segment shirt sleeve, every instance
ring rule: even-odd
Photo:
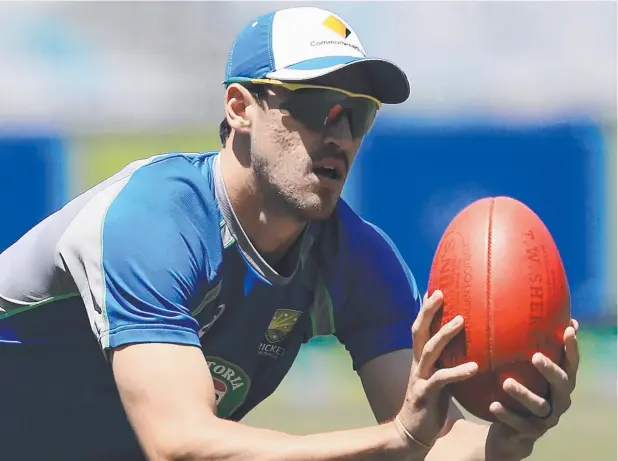
[[[158,342],[183,344],[199,346],[197,323],[191,314],[191,307],[201,284],[206,282],[210,264],[206,257],[216,251],[218,225],[205,190],[206,180],[181,157],[141,168],[128,177],[114,183],[94,196],[70,225],[59,246],[59,254],[81,294],[93,330],[103,349],[110,349],[131,343]]]
[[[350,353],[355,371],[372,359],[393,351],[412,347],[411,326],[420,310],[421,300],[414,276],[392,241],[384,232],[374,225],[364,222],[364,227],[349,252],[354,256],[350,258],[350,285],[346,303],[343,310],[344,314],[337,324],[336,335]]]

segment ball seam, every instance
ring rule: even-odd
[[[493,329],[494,321],[494,316],[492,298],[492,288],[491,284],[492,266],[492,244],[493,224],[495,199],[491,199],[489,207],[489,222],[488,237],[487,260],[487,278],[486,282],[487,286],[486,292],[487,294],[486,303],[488,315],[487,316],[487,327],[488,349],[488,360],[489,370],[493,369],[493,351],[494,333]]]

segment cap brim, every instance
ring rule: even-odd
[[[360,58],[346,56],[348,57],[327,57],[311,59],[267,74],[267,78],[291,82],[309,82],[349,67],[362,67],[363,73],[368,79],[372,90],[371,95],[385,104],[399,104],[405,102],[410,94],[410,86],[407,76],[401,68],[390,61],[379,58]]]

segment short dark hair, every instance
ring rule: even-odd
[[[266,90],[265,85],[242,85],[249,91],[250,91],[258,102],[261,102],[266,94]],[[231,128],[225,116],[219,126],[219,135],[222,146],[224,146],[231,133]]]

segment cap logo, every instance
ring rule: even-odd
[[[347,27],[340,19],[331,14],[325,20],[322,24],[346,40],[352,32]]]

